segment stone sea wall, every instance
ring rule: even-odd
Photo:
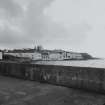
[[[77,88],[88,90],[95,91],[103,93],[105,93],[105,69],[101,68],[97,68],[81,67],[62,66],[51,65],[47,65],[29,64],[15,63],[9,62],[11,63],[5,62],[0,62],[0,75],[9,76],[23,79],[28,80],[36,81],[45,83],[49,83],[51,84],[64,86],[68,87]]]

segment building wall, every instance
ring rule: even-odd
[[[40,60],[41,58],[41,54],[37,52],[33,52],[35,53],[4,53],[10,55],[17,57],[20,57],[29,58],[33,60]]]
[[[64,59],[62,54],[58,53],[53,53],[49,54],[49,56],[50,60],[63,60]]]
[[[3,55],[1,51],[0,54],[0,60],[2,60]]]
[[[45,52],[41,53],[42,60],[50,60],[49,56],[49,52]]]
[[[17,57],[19,57],[19,54],[17,53],[3,53],[6,55],[11,55]]]
[[[19,53],[20,56],[19,57],[29,58],[32,59],[32,57],[33,53]]]
[[[49,55],[42,55],[42,60],[50,60],[49,57]]]
[[[79,53],[72,53],[72,59],[83,59],[82,55]]]
[[[35,60],[41,60],[42,58],[42,57],[41,53],[36,52],[32,54],[32,59]]]
[[[83,59],[82,55],[79,53],[77,53],[67,52],[65,58],[63,59]]]
[[[33,60],[61,60],[68,59],[66,60],[74,59],[78,59],[76,60],[81,59],[83,59],[82,55],[79,53],[65,52],[46,52],[42,53],[36,52],[32,52],[34,53],[4,53],[7,54],[12,55],[16,57],[22,57],[26,58],[24,57],[29,58]]]

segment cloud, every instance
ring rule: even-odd
[[[29,47],[33,45],[31,44],[42,44],[48,47],[53,47],[51,48],[58,47],[58,48],[61,47],[70,48],[71,46],[72,45],[77,46],[81,43],[83,42],[86,37],[88,30],[89,32],[91,28],[90,24],[86,21],[75,22],[75,25],[74,23],[68,26],[52,19],[48,14],[44,14],[44,9],[48,10],[54,0],[20,0],[22,1],[16,0],[0,0],[0,45],[3,47],[7,48],[24,47]],[[52,14],[52,11],[51,12]]]
[[[8,47],[8,45],[12,47],[15,47],[15,43],[16,44],[20,46],[20,44],[24,46],[25,45],[30,44],[28,45],[32,44],[32,41],[40,40],[42,36],[44,36],[43,32],[44,33],[46,33],[44,29],[46,27],[45,20],[45,16],[43,15],[43,11],[45,7],[49,5],[49,3],[53,1],[54,0],[40,0],[36,1],[32,0],[28,1],[29,0],[23,0],[19,2],[20,1],[14,0],[0,0],[0,12],[1,10],[0,19],[0,28],[1,26],[0,33],[0,42],[3,46]]]
[[[19,5],[14,1],[16,0],[0,0],[0,9],[5,11],[8,15],[15,16],[16,16],[21,13],[21,9]]]
[[[45,44],[43,45],[49,44],[46,42],[51,42],[50,44],[54,42],[55,41],[56,43],[61,42],[62,39],[59,38],[63,37],[62,38],[69,33],[66,32],[65,26],[64,28],[60,23],[57,23],[53,21],[47,16],[44,13],[44,9],[49,7],[53,0],[42,0],[36,1],[32,0],[28,1],[29,0],[24,1],[24,0],[20,2],[18,1],[14,1],[10,0],[8,7],[9,8],[10,6],[10,9],[5,8],[5,6],[6,5],[8,5],[4,3],[6,2],[2,2],[5,4],[4,7],[3,5],[4,11],[11,13],[11,14],[15,12],[16,14],[20,13],[24,13],[23,14],[17,15],[11,15],[7,16],[10,18],[6,18],[6,16],[7,15],[3,14],[5,18],[2,18],[1,20],[3,24],[1,24],[2,31],[1,29],[0,32],[0,44],[5,47],[25,47],[30,46],[33,44]],[[11,11],[11,8],[14,8],[14,11]],[[13,5],[17,5],[16,7]]]

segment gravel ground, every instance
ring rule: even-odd
[[[19,79],[12,78],[8,77],[4,77],[0,76],[0,105],[103,105],[105,102],[105,95],[100,94],[96,93],[93,93],[80,90],[74,89],[63,87],[57,86],[46,84],[39,83],[34,81],[26,81]]]

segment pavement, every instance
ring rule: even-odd
[[[48,84],[39,83],[34,81],[30,81],[24,80],[8,77],[6,77],[0,76],[0,105],[103,105],[105,102],[105,96],[104,94],[100,94],[96,93],[88,92],[81,90],[69,88],[58,86],[56,86]]]

